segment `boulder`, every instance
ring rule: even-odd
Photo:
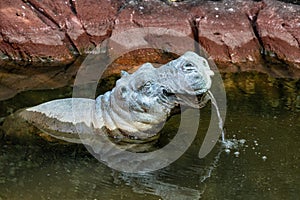
[[[47,65],[64,67],[68,64],[74,62],[77,56],[95,53],[94,48],[108,38],[114,38],[117,44],[109,44],[108,48],[121,51],[124,45],[133,47],[137,44],[147,44],[143,50],[131,49],[136,51],[127,54],[126,61],[140,57],[144,60],[152,60],[153,50],[145,50],[150,48],[159,48],[163,52],[181,52],[185,49],[199,51],[198,47],[194,45],[194,41],[199,42],[223,72],[235,72],[253,70],[286,77],[300,77],[300,49],[299,44],[300,36],[300,5],[273,0],[253,1],[242,0],[236,1],[225,0],[221,1],[176,1],[150,0],[144,1],[132,0],[128,1],[106,0],[69,1],[47,0],[10,0],[0,2],[0,60],[10,59],[29,63],[37,67],[41,62]],[[137,35],[127,31],[134,28],[145,30]],[[124,67],[126,63],[113,66],[115,71]],[[156,29],[155,33],[146,28]],[[118,38],[121,33],[127,33]],[[2,67],[4,62],[0,61]],[[189,38],[191,42],[186,42]]]
[[[199,34],[198,35],[198,41],[208,52],[208,53],[220,67],[226,71],[230,71],[237,72],[235,71],[253,70],[254,66],[258,70],[262,70],[261,64],[261,55],[260,50],[261,48],[258,39],[253,31],[251,18],[249,18],[249,14],[255,15],[262,5],[259,1],[259,3],[251,1],[232,1],[226,0],[224,1],[208,1],[203,4],[200,4],[194,7],[191,11],[194,20],[197,25]]]
[[[260,39],[264,48],[264,55],[268,58],[271,63],[276,63],[280,64],[283,71],[287,74],[294,75],[300,78],[300,6],[293,4],[289,4],[277,1],[265,0],[266,7],[260,11],[257,20],[257,28]]]
[[[1,33],[0,44],[0,51],[3,57],[8,57],[15,60],[24,60],[32,62],[38,62],[42,61],[64,63],[69,63],[74,60],[74,55],[69,50],[65,42],[65,33],[53,25],[53,22],[45,17],[39,17],[39,11],[35,8],[19,0],[0,1],[0,29]]]

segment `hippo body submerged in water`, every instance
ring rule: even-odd
[[[209,65],[205,59],[192,52],[186,52],[184,55],[158,68],[154,68],[150,63],[143,64],[136,72],[129,74],[126,72],[122,72],[122,77],[116,82],[116,86],[111,90],[102,95],[98,96],[95,100],[83,98],[71,98],[55,100],[38,105],[34,107],[28,108],[19,113],[23,118],[45,132],[56,138],[71,142],[89,144],[89,135],[94,134],[104,134],[110,138],[114,143],[143,144],[157,140],[159,136],[159,132],[165,122],[170,115],[173,108],[179,105],[187,106],[197,108],[202,108],[209,99],[207,92],[211,86],[211,77],[214,73],[210,69]]]

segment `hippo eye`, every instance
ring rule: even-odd
[[[193,63],[188,62],[186,63],[182,66],[182,70],[184,73],[188,73],[195,72],[196,71],[195,67]]]
[[[138,90],[142,90],[149,89],[151,87],[152,83],[150,81],[146,81],[148,82],[145,82],[138,86]]]
[[[153,84],[149,81],[148,81],[142,86],[146,88],[150,88],[152,85]]]
[[[149,94],[152,93],[152,89],[153,83],[149,81],[147,81],[147,82],[143,84],[140,88],[140,90],[144,92],[145,93]]]

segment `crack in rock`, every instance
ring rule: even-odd
[[[65,26],[60,25],[52,16],[50,13],[48,13],[46,9],[43,9],[43,6],[38,2],[34,0],[22,0],[23,2],[27,4],[31,7],[33,8],[33,9],[44,23],[51,27],[52,26],[45,21],[43,20],[42,19],[40,16],[41,15],[45,17],[49,20],[60,30],[64,32],[67,40],[68,40],[72,47],[73,52],[75,55],[79,55],[80,53],[79,49],[77,47],[74,42],[71,38],[69,34],[68,34],[66,29]]]

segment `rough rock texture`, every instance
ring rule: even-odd
[[[253,70],[270,74],[274,76],[287,77],[300,77],[299,60],[300,47],[295,38],[299,37],[300,33],[299,28],[300,6],[295,4],[291,4],[268,0],[264,1],[226,1],[185,1],[174,3],[164,4],[158,1],[151,1],[144,3],[135,2],[122,9],[117,17],[112,36],[126,30],[131,28],[146,27],[156,27],[173,29],[183,33],[183,35],[192,38],[200,44],[217,64],[220,70],[226,72],[235,72]],[[282,21],[285,21],[285,32],[273,38],[273,34],[279,31],[275,28],[282,25]],[[182,40],[177,38],[175,43],[179,48],[185,45],[178,41]],[[162,44],[165,39],[171,37],[160,34]],[[127,60],[134,60],[135,55],[131,55]],[[114,68],[127,68],[120,64]],[[283,44],[280,37],[285,38],[286,43]],[[286,8],[286,10],[276,11],[281,7]],[[272,20],[274,17],[281,20]],[[146,58],[150,56],[145,53]],[[148,38],[147,42],[151,43]]]
[[[121,6],[121,2],[108,0],[104,0],[98,1],[94,0],[78,1],[73,0],[71,1],[73,13],[78,17],[85,33],[89,36],[89,40],[94,46],[94,47],[101,43],[105,39],[111,35],[112,31],[119,8]],[[83,45],[79,46],[85,50],[86,50],[87,45]]]
[[[102,1],[56,1],[44,0],[40,1],[36,0],[9,0],[0,2],[0,54],[2,58],[9,58],[15,60],[22,60],[31,62],[46,61],[56,62],[59,64],[66,64],[75,60],[76,55],[80,54],[84,54],[86,50],[94,47],[111,34],[111,31],[118,8],[109,1],[104,0]]]
[[[34,8],[20,1],[10,0],[12,1],[0,1],[0,29],[2,38],[0,38],[0,49],[2,53],[2,57],[9,57],[16,60],[20,60],[24,59],[30,61],[37,61],[46,59],[50,61],[65,62],[72,60],[74,56],[72,54],[68,49],[65,43],[65,35],[63,32],[56,28],[51,27],[49,20],[38,15],[38,11]]]
[[[23,91],[32,90],[50,89],[63,87],[72,85],[79,66],[82,61],[78,58],[72,65],[63,67],[61,66],[42,66],[38,67],[30,66],[20,66],[16,67],[13,63],[2,63],[0,70],[0,100],[8,99]]]
[[[244,70],[261,68],[261,64],[265,57],[271,57],[268,61],[278,60],[291,67],[291,72],[296,74],[299,68],[300,6],[296,4],[285,3],[273,0],[255,1],[248,1],[244,0],[232,1],[227,0],[223,1],[182,1],[178,2],[154,0],[144,1],[89,0],[85,1],[72,0],[68,1],[32,0],[9,0],[0,2],[0,31],[0,54],[2,58],[10,58],[15,60],[36,61],[54,61],[65,64],[74,60],[76,55],[87,53],[104,40],[112,35],[118,34],[132,28],[149,27],[166,28],[178,31],[198,41],[218,63],[230,70]],[[168,32],[162,38],[167,37]]]
[[[204,47],[217,63],[222,63],[226,66],[231,63],[233,67],[232,70],[238,70],[234,68],[238,68],[242,70],[246,70],[249,68],[258,67],[261,62],[260,46],[257,38],[252,28],[252,23],[247,15],[251,14],[253,15],[258,12],[258,10],[262,8],[262,2],[242,1],[226,1],[222,2],[207,2],[203,5],[192,8],[193,19],[199,30],[199,43]]]
[[[271,61],[277,60],[279,64],[283,64],[287,65],[288,73],[293,74],[299,74],[300,68],[300,7],[292,4],[288,4],[276,1],[266,0],[266,6],[259,13],[257,20],[257,29],[262,45],[264,49],[264,56],[271,57]]]
[[[65,1],[57,0],[9,0],[0,2],[0,93],[1,99],[6,99],[23,90],[53,88],[71,84],[77,69],[85,55],[97,53],[94,48],[108,38],[113,38],[133,28],[153,27],[164,30],[150,36],[146,31],[138,36],[130,33],[124,34],[120,42],[128,46],[132,45],[136,42],[146,42],[154,47],[163,46],[162,51],[157,51],[153,49],[140,49],[127,54],[116,61],[106,73],[106,75],[119,73],[120,69],[132,70],[142,63],[149,61],[164,63],[175,58],[173,54],[163,52],[186,49],[198,51],[198,47],[193,45],[195,41],[200,43],[223,72],[237,72],[251,70],[264,72],[275,76],[300,78],[300,6],[298,1],[291,1],[295,4],[274,0],[253,1],[249,0],[225,0],[221,1],[185,0],[176,2],[168,0],[149,0],[145,1],[131,0],[69,0]],[[117,50],[118,46],[110,44],[107,46]],[[79,57],[80,58],[75,67],[71,65]],[[177,31],[181,36],[174,34],[172,30]],[[192,44],[186,42],[187,37],[191,40]]]
[[[121,10],[117,17],[114,28],[113,34],[118,34],[118,32],[126,31],[131,28],[145,27],[149,27],[166,28],[175,30],[181,32],[186,35],[192,36],[192,31],[190,26],[189,17],[189,12],[184,4],[183,9],[166,4],[156,0],[151,1],[147,1],[136,3],[128,4],[125,8]]]

